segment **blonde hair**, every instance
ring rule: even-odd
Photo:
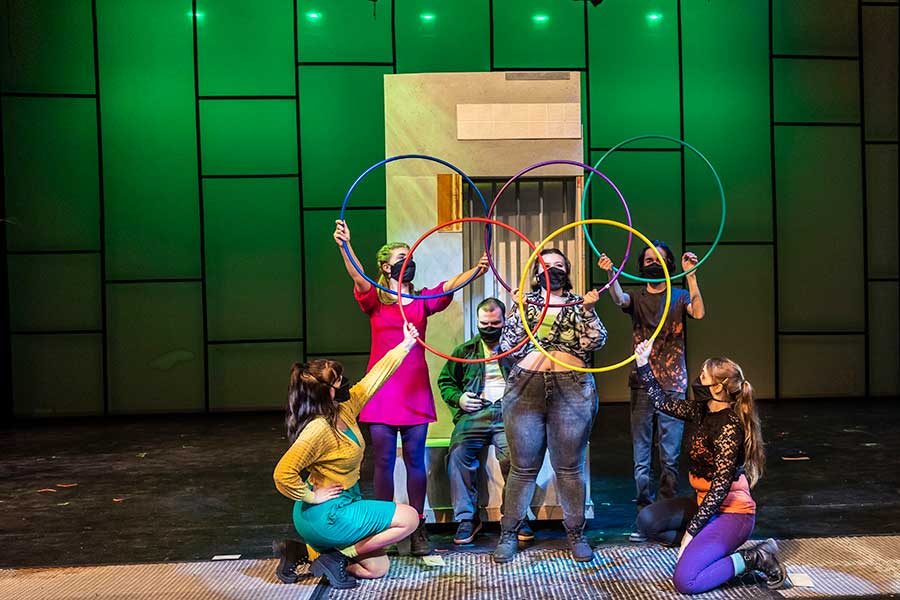
[[[753,387],[745,378],[741,367],[733,361],[727,358],[709,358],[703,363],[703,367],[715,383],[721,384],[734,402],[734,410],[740,421],[744,433],[745,473],[751,487],[755,485],[763,475],[765,464],[765,455],[759,416],[756,408]]]
[[[378,274],[377,283],[383,287],[390,288],[389,276],[386,275],[382,269],[383,265],[388,264],[391,258],[393,251],[399,249],[405,249],[409,252],[410,246],[403,242],[388,242],[379,249],[376,255],[376,259]],[[398,296],[378,289],[378,298],[384,304],[393,304],[397,302]],[[411,287],[412,293],[415,294],[415,290]]]

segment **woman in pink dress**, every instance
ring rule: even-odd
[[[420,524],[411,537],[411,553],[420,556],[429,554],[431,549],[424,523],[424,506],[426,490],[425,444],[428,424],[436,421],[435,406],[423,347],[417,344],[400,367],[372,398],[360,414],[359,421],[369,423],[375,466],[374,481],[375,499],[393,501],[394,494],[393,478],[397,435],[401,435],[404,465],[406,469],[409,504],[419,512]],[[372,337],[369,368],[403,339],[403,318],[397,305],[398,296],[376,288],[355,269],[343,245],[344,241],[354,261],[361,265],[350,245],[350,232],[345,222],[338,219],[333,236],[340,249],[347,271],[354,283],[354,295],[360,307],[370,318]],[[400,292],[399,271],[409,251],[407,243],[395,242],[383,245],[377,255],[378,276],[376,280],[381,286]],[[407,319],[419,330],[421,339],[425,339],[427,317],[447,308],[452,301],[452,295],[429,299],[401,298]],[[476,267],[432,288],[415,290],[412,284],[416,265],[411,258],[403,275],[402,294],[433,295],[454,289],[476,274],[482,276],[488,268],[487,259],[484,255]]]

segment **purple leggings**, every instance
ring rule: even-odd
[[[736,575],[734,563],[731,556],[751,535],[755,522],[755,514],[718,513],[711,518],[688,545],[676,565],[673,577],[674,586],[680,593],[693,594],[701,593],[718,587]],[[672,545],[679,542],[690,520],[696,512],[697,504],[693,498],[674,498],[656,502],[646,507],[638,514],[638,529],[648,538]]]
[[[401,436],[403,458],[406,470],[409,504],[418,511],[420,518],[423,514],[426,489],[425,443],[428,425],[396,426],[374,423],[369,423],[369,429],[372,440],[374,459],[374,481],[375,499],[389,501],[394,500],[394,483],[393,476],[396,459],[397,433]]]

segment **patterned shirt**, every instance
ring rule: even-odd
[[[598,350],[604,346],[608,332],[594,309],[586,311],[582,305],[560,308],[548,334],[541,338],[541,345],[547,351],[560,351],[573,355],[588,364],[591,352]],[[501,336],[500,345],[501,352],[507,351],[527,337],[518,309],[508,317]],[[543,307],[543,301],[540,290],[525,295],[530,302],[524,306],[529,326],[533,333]],[[509,357],[517,362],[536,350],[534,343],[530,339],[518,350]],[[565,303],[571,303],[581,298],[567,291],[561,300]]]
[[[684,334],[685,318],[690,301],[690,292],[680,288],[672,288],[669,312],[662,329],[654,342],[649,361],[656,379],[665,391],[685,394],[687,390],[687,371],[685,361],[685,338]],[[632,316],[634,346],[649,338],[659,323],[665,299],[665,293],[649,293],[645,287],[638,291],[630,292],[631,303],[622,310]],[[636,372],[633,368],[629,378],[630,387],[636,388],[642,387]]]
[[[738,481],[744,473],[745,450],[743,428],[738,417],[731,408],[711,413],[706,404],[684,399],[679,399],[665,395],[648,364],[638,368],[638,375],[656,409],[679,419],[695,422],[698,426],[689,443],[690,475],[710,482],[709,490],[698,507],[698,511],[687,526],[687,531],[694,537],[719,510],[731,491],[733,483]]]

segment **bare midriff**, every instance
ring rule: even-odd
[[[516,364],[521,368],[532,371],[545,372],[555,372],[570,371],[572,370],[557,364],[545,356],[540,351],[534,350]],[[579,358],[566,352],[554,350],[548,353],[557,359],[573,366],[584,367],[585,363]]]

